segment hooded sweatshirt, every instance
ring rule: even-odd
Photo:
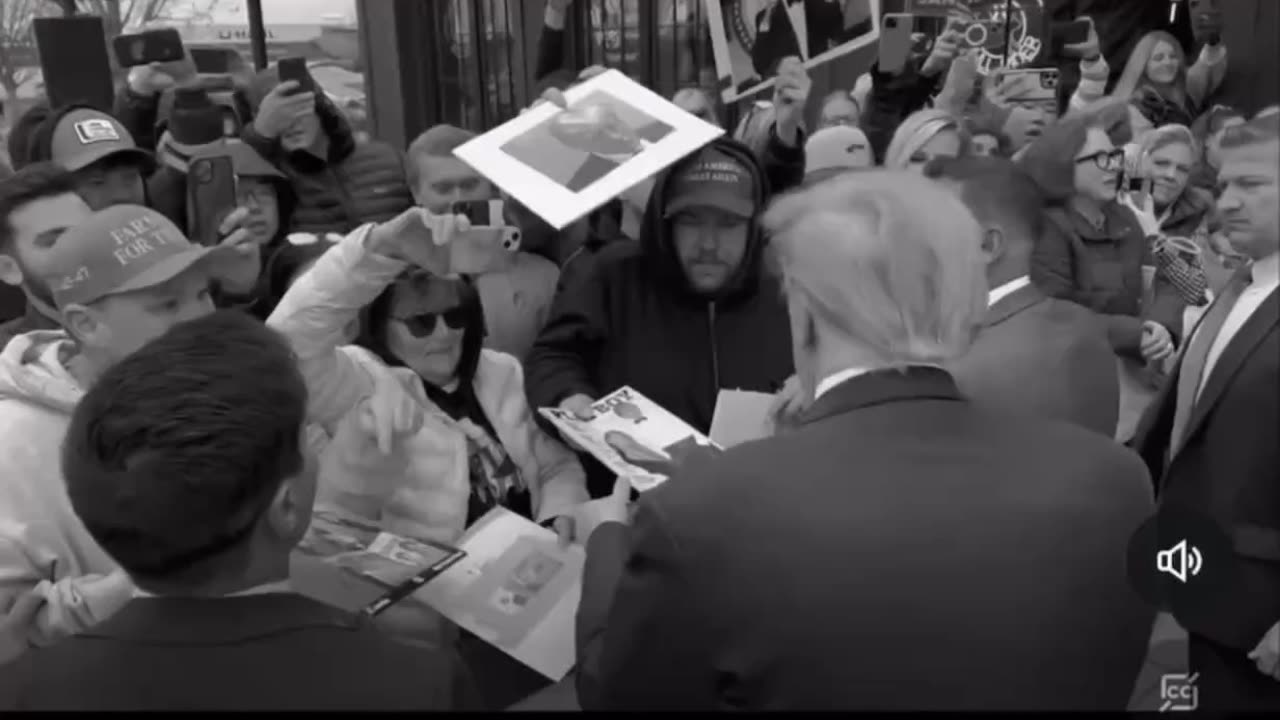
[[[62,331],[38,331],[15,337],[0,354],[0,608],[6,607],[23,593],[34,592],[47,601],[25,638],[30,645],[39,647],[84,630],[104,620],[130,600],[132,584],[92,538],[70,506],[60,469],[60,448],[72,410],[84,392],[62,362],[72,347]],[[12,657],[26,648],[0,648],[0,657]]]
[[[578,392],[596,399],[627,384],[703,433],[709,429],[720,389],[737,389],[773,392],[794,371],[788,314],[776,280],[763,270],[764,236],[753,222],[742,263],[723,289],[714,296],[701,295],[689,284],[676,252],[665,211],[671,169],[660,175],[650,196],[638,243],[617,243],[604,248],[589,271],[565,287],[553,304],[550,317],[525,363],[526,383],[532,407],[554,406]],[[740,159],[756,178],[758,213],[766,206],[770,190],[761,164],[745,145],[722,137],[713,146]]]

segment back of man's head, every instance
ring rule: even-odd
[[[980,248],[981,228],[959,197],[929,179],[902,171],[871,170],[841,175],[778,199],[763,218],[793,308],[798,299],[812,319],[815,329],[796,328],[799,344],[820,344],[824,333],[837,344],[857,346],[863,359],[885,367],[940,363],[965,351],[986,308],[986,285]],[[819,343],[803,336],[817,332]]]
[[[265,558],[287,565],[288,553],[308,526],[315,481],[306,470],[301,444],[308,394],[290,348],[282,337],[245,313],[224,311],[179,325],[105,371],[77,405],[63,441],[62,466],[72,507],[94,539],[142,588],[161,593],[180,593],[215,587],[232,587]]]
[[[1042,231],[1045,201],[1036,184],[1025,171],[1010,160],[992,157],[963,157],[959,158],[935,158],[925,168],[926,177],[938,180],[954,188],[986,232],[999,231],[1001,250],[1024,261],[1029,259],[1030,252]]]

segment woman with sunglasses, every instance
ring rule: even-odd
[[[1121,416],[1116,439],[1127,441],[1154,389],[1159,366],[1175,353],[1185,302],[1166,274],[1156,274],[1153,249],[1159,241],[1159,228],[1149,229],[1135,211],[1124,202],[1124,145],[1131,137],[1126,103],[1109,99],[1071,114],[1047,129],[1028,149],[1019,162],[1039,185],[1047,200],[1046,221],[1032,258],[1031,279],[1047,295],[1077,302],[1099,314],[1119,361],[1121,377]]]
[[[330,431],[331,441],[318,499],[382,524],[386,531],[450,543],[490,509],[500,506],[557,529],[568,539],[572,509],[588,499],[583,471],[575,455],[538,427],[527,404],[520,365],[512,356],[483,348],[484,320],[478,293],[469,280],[432,275],[388,253],[384,240],[431,246],[431,234],[405,217],[427,211],[412,210],[370,231],[368,225],[341,240],[290,286],[268,322],[292,340],[312,396],[312,419]],[[335,449],[340,435],[333,430],[371,390],[371,378],[388,369],[401,380],[406,397],[426,412],[421,428],[397,444],[390,457],[383,457],[372,438]],[[354,347],[345,343],[353,320],[362,317]]]

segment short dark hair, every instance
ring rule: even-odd
[[[1018,163],[1036,183],[1049,202],[1063,204],[1076,194],[1074,183],[1076,160],[1087,139],[1088,131],[1093,128],[1101,128],[1118,148],[1132,140],[1129,103],[1112,98],[1107,98],[1070,113],[1043,130],[1042,134],[1028,145]]]
[[[0,182],[0,253],[9,249],[13,240],[13,230],[10,224],[10,216],[20,208],[34,201],[66,194],[75,194],[74,176],[59,165],[49,162],[43,162],[24,166],[12,176]]]
[[[955,182],[960,185],[961,197],[981,224],[986,225],[997,222],[1007,227],[1011,226],[1027,231],[1027,242],[1034,242],[1043,229],[1045,199],[1030,176],[1012,161],[994,157],[941,157],[931,160],[923,170],[927,177]]]
[[[1229,127],[1223,133],[1218,146],[1223,149],[1233,149],[1272,142],[1280,140],[1280,113],[1270,113],[1257,115],[1243,124]]]
[[[62,466],[71,505],[92,537],[142,587],[196,587],[235,572],[246,542],[283,481],[304,468],[302,437],[308,394],[291,348],[281,335],[245,313],[226,309],[176,326],[108,369],[78,402],[62,444]]]

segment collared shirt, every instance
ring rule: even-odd
[[[861,375],[866,374],[870,370],[859,368],[850,368],[835,373],[828,376],[818,383],[815,392],[815,401],[831,390],[848,380]]]
[[[1202,391],[1216,363],[1230,342],[1261,304],[1280,284],[1280,254],[1273,254],[1252,264],[1252,281],[1237,300],[1225,319],[1217,337],[1213,341],[1206,359],[1197,394],[1197,398]]]
[[[804,2],[789,2],[783,0],[792,27],[794,31],[802,59],[806,60],[810,59],[807,34],[807,22]]]
[[[256,586],[242,591],[221,596],[225,598],[277,593],[289,593],[293,592],[291,584],[288,580],[285,580]],[[147,592],[139,588],[135,587],[134,594],[134,598],[147,598],[162,597]]]
[[[1024,275],[989,291],[988,308],[992,307],[1001,300],[1029,285],[1031,281],[1029,275]]]

